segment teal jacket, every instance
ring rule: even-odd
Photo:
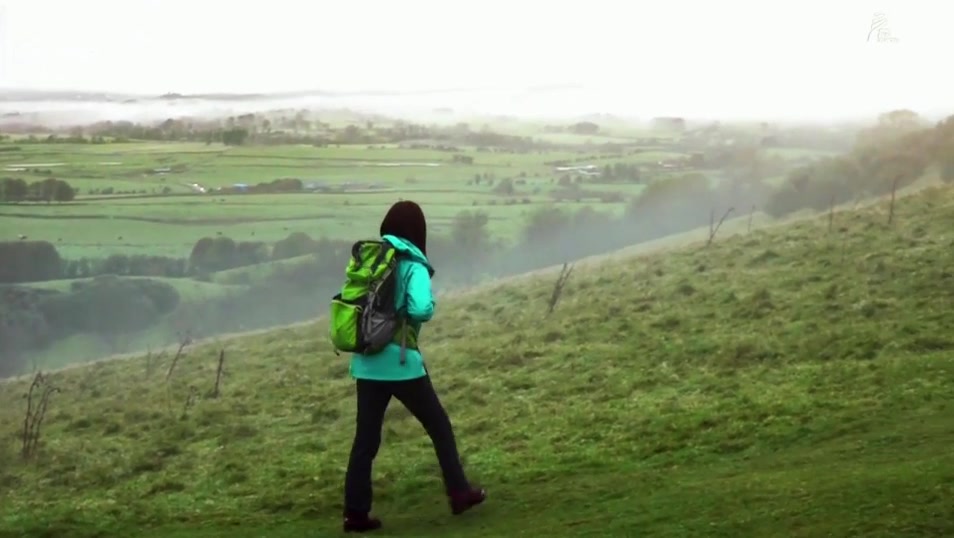
[[[399,260],[397,267],[397,276],[395,295],[396,306],[399,311],[405,308],[411,325],[417,330],[419,339],[422,324],[430,320],[435,312],[435,302],[431,286],[431,277],[434,271],[424,254],[413,244],[401,238],[385,234],[382,238],[409,257]],[[392,342],[375,355],[352,354],[350,372],[353,378],[384,381],[397,381],[417,379],[426,375],[423,359],[419,350],[405,349],[405,364],[400,363],[400,345]]]

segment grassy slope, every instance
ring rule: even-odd
[[[936,190],[900,201],[896,224],[888,229],[883,206],[837,215],[835,233],[826,235],[826,219],[724,238],[707,250],[695,247],[577,270],[555,314],[543,320],[551,279],[521,280],[446,301],[424,336],[434,379],[454,422],[471,477],[491,488],[488,504],[461,518],[450,518],[442,501],[433,452],[418,424],[397,403],[388,411],[384,445],[376,465],[376,511],[386,518],[390,536],[865,536],[939,536],[954,533],[954,420],[954,368],[952,238],[954,192]],[[150,377],[142,360],[118,361],[54,374],[64,392],[53,396],[39,462],[27,466],[16,459],[14,438],[22,420],[24,381],[0,384],[0,534],[197,537],[202,536],[323,536],[337,533],[342,478],[353,425],[353,392],[344,361],[329,352],[320,326],[285,330],[228,342],[224,395],[218,400],[204,398],[214,379],[216,349],[195,349],[181,362],[169,383],[163,382],[168,356]],[[201,397],[181,419],[191,385]]]

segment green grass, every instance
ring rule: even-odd
[[[373,233],[388,206],[399,198],[412,199],[428,207],[429,228],[439,234],[449,233],[454,217],[462,211],[483,211],[489,215],[488,231],[496,238],[514,239],[531,211],[543,206],[560,206],[575,210],[586,205],[608,213],[619,214],[625,203],[594,203],[555,202],[540,194],[525,204],[519,195],[513,204],[507,204],[484,192],[425,192],[408,189],[388,192],[348,195],[313,194],[210,196],[100,201],[59,205],[15,206],[0,207],[0,222],[4,226],[0,240],[15,241],[20,233],[34,240],[49,240],[65,258],[105,257],[113,253],[163,255],[187,258],[198,238],[221,234],[239,241],[277,241],[294,232],[304,232],[314,238],[352,239],[357,229],[359,234]],[[608,186],[596,186],[592,191],[638,191],[638,186],[613,188]]]
[[[81,188],[81,195],[112,181],[117,189],[133,185],[148,192],[168,186],[175,192],[190,192],[187,184],[196,183],[211,188],[229,186],[238,183],[259,183],[282,177],[291,177],[326,182],[365,181],[402,182],[411,176],[421,183],[464,182],[476,173],[493,173],[499,176],[550,172],[544,161],[578,158],[581,154],[573,152],[557,152],[521,154],[481,152],[465,147],[458,152],[404,148],[391,145],[345,145],[319,148],[305,145],[230,147],[203,144],[138,142],[125,144],[41,144],[23,145],[21,151],[0,153],[0,170],[22,167],[47,170]],[[454,153],[467,154],[474,158],[474,165],[452,163]],[[164,168],[172,169],[163,175],[155,171]],[[29,178],[32,172],[4,172],[20,173]],[[588,149],[584,154],[596,154]]]
[[[144,142],[113,144],[22,144],[19,152],[0,152],[0,170],[25,166],[38,171],[3,172],[32,182],[54,175],[80,189],[75,203],[0,205],[0,240],[15,240],[20,235],[51,241],[65,258],[104,257],[118,253],[186,257],[198,238],[223,234],[238,240],[276,241],[294,232],[305,232],[313,237],[350,238],[356,229],[373,230],[381,214],[398,198],[412,199],[427,205],[435,233],[446,233],[453,217],[461,211],[478,209],[490,214],[489,233],[502,240],[514,240],[528,212],[553,202],[554,190],[559,189],[551,163],[562,159],[573,165],[630,163],[644,165],[685,156],[662,147],[628,148],[622,156],[601,154],[598,147],[585,145],[588,138],[570,134],[540,134],[541,125],[512,126],[564,143],[578,144],[577,149],[523,154],[478,151],[467,146],[453,153],[388,145],[345,145],[319,148],[305,145],[226,147],[219,144]],[[381,188],[294,195],[195,195],[189,184],[196,183],[209,188],[228,187],[238,183],[266,182],[285,176],[332,186],[376,184]],[[468,185],[476,174],[523,180],[513,198],[497,195],[488,184]],[[630,184],[584,184],[583,189],[596,193],[617,193],[627,200],[638,195],[643,186]],[[619,214],[624,203],[594,203],[593,208]],[[805,150],[784,148],[772,151],[789,159],[805,155]],[[104,188],[136,193],[133,197],[90,194]],[[455,153],[467,154],[475,159],[473,166],[451,162]],[[632,143],[635,133],[620,131],[612,140]],[[161,196],[165,188],[178,196]],[[565,204],[574,209],[581,204]]]
[[[65,258],[104,257],[115,253],[187,256],[196,240],[204,236],[226,235],[238,240],[276,241],[298,231],[331,238],[352,237],[355,228],[373,230],[381,214],[398,198],[413,199],[432,208],[429,214],[435,233],[446,233],[453,216],[463,210],[479,209],[490,214],[489,231],[496,237],[513,240],[529,210],[553,203],[554,173],[548,162],[564,159],[579,163],[651,162],[678,154],[650,151],[604,160],[596,150],[518,154],[482,152],[462,147],[460,152],[474,157],[475,165],[451,163],[453,153],[424,149],[360,145],[322,148],[293,145],[286,146],[229,148],[219,145],[144,142],[140,143],[94,145],[22,144],[22,151],[0,153],[0,169],[22,165],[41,170],[8,173],[36,182],[52,174],[81,190],[76,202],[65,204],[25,204],[0,206],[0,240],[15,240],[20,234],[53,242]],[[294,177],[331,186],[376,183],[379,189],[349,190],[345,192],[284,195],[191,195],[191,182],[212,188],[244,183],[267,182],[280,177]],[[522,180],[513,199],[497,195],[488,184],[467,185],[477,174]],[[596,185],[585,186],[592,192],[612,191],[629,198],[640,193],[641,185]],[[90,192],[107,187],[122,191],[144,192],[150,197],[101,196]],[[595,208],[618,214],[622,203],[598,204]],[[160,196],[165,187],[180,196]],[[160,175],[154,171],[165,167],[173,170]],[[404,162],[415,166],[381,166]]]
[[[555,274],[511,280],[443,299],[422,338],[434,381],[453,420],[471,478],[489,487],[489,502],[461,518],[452,518],[443,504],[435,457],[422,428],[395,402],[387,413],[383,447],[375,466],[375,511],[385,519],[384,536],[505,536],[928,537],[954,534],[954,413],[953,252],[949,231],[954,223],[954,191],[935,189],[899,201],[895,224],[887,226],[885,205],[838,213],[830,235],[825,217],[721,238],[708,249],[698,244],[660,253],[588,263],[575,271],[553,316],[543,317]],[[214,382],[217,347],[192,348],[166,383],[169,353],[149,372],[143,359],[113,361],[52,374],[61,391],[49,405],[38,461],[25,464],[16,457],[16,436],[22,423],[26,379],[0,384],[0,534],[40,536],[287,537],[338,535],[343,474],[353,429],[354,397],[345,359],[330,352],[319,324],[226,341],[226,374],[221,399],[206,397]],[[183,412],[192,387],[199,398]]]

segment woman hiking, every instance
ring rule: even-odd
[[[486,496],[486,490],[470,486],[462,468],[451,423],[433,387],[420,352],[410,348],[404,349],[403,357],[400,344],[391,343],[375,355],[352,354],[350,373],[356,380],[357,406],[356,429],[345,479],[344,532],[365,532],[382,527],[382,520],[369,516],[372,500],[371,470],[381,442],[381,432],[386,409],[392,397],[400,401],[422,425],[431,439],[441,468],[446,492],[452,513],[457,515],[483,502]],[[419,332],[422,324],[432,319],[435,306],[430,279],[434,272],[426,257],[426,220],[419,205],[410,201],[400,201],[392,206],[381,223],[380,236],[405,256],[397,264],[395,300],[398,311],[404,309],[413,332]]]

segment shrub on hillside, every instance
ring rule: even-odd
[[[649,229],[656,236],[662,236],[680,232],[707,224],[713,207],[713,195],[708,178],[701,174],[687,174],[680,177],[657,181],[650,184],[627,207],[625,215],[627,219],[639,225],[647,233]]]
[[[595,210],[590,206],[584,206],[572,215],[572,226],[576,228],[586,228],[591,229],[608,228],[616,224],[612,215],[604,211]]]
[[[60,278],[62,274],[62,260],[54,245],[46,241],[16,241],[0,242],[0,283],[11,283],[53,280]]]
[[[235,241],[227,237],[222,236],[217,238],[205,237],[197,241],[190,254],[189,264],[193,271],[201,271],[212,272],[230,269],[236,266],[237,250]]]
[[[330,297],[343,284],[343,269],[346,257],[331,263],[325,262],[319,254],[294,263],[277,265],[272,273],[263,279],[254,281],[248,288],[199,302],[188,302],[179,307],[173,315],[177,326],[187,326],[195,334],[214,334],[222,332],[248,330],[290,323],[313,317],[319,313]]]
[[[86,332],[104,335],[144,330],[157,321],[159,317],[172,311],[179,305],[180,297],[175,288],[163,282],[144,278],[121,278],[113,276],[101,276],[87,282],[76,283],[71,293],[49,296],[39,303],[39,307],[44,316],[60,337],[75,332]]]
[[[867,188],[865,193],[876,196],[888,194],[896,187],[903,188],[913,183],[924,174],[929,164],[928,156],[922,152],[900,149],[886,152],[875,159],[874,168],[871,172],[872,184]]]
[[[237,243],[236,248],[235,261],[238,266],[244,266],[257,264],[267,261],[269,257],[269,249],[267,244],[262,241],[243,241]]]
[[[553,207],[541,207],[529,213],[522,231],[522,241],[528,244],[544,242],[554,239],[567,229],[572,222],[572,212],[555,206]]]
[[[59,294],[55,291],[15,286],[0,286],[0,378],[18,373],[24,365],[24,358],[28,352],[43,348],[54,340],[54,331],[40,310],[39,305],[43,298]]]
[[[890,193],[893,187],[902,188],[917,180],[924,172],[928,164],[925,154],[884,148],[864,147],[851,155],[823,159],[810,165],[793,170],[782,185],[773,192],[765,208],[768,214],[778,217],[803,209],[822,211],[834,204],[843,204],[862,197],[884,195]]]
[[[461,267],[461,280],[468,283],[473,282],[476,276],[482,271],[486,269],[486,264],[495,251],[495,245],[488,229],[489,215],[482,211],[462,211],[455,215],[451,223],[451,230],[448,236],[437,236],[429,238],[429,257],[434,265],[442,265],[464,258],[471,262]]]
[[[828,208],[833,200],[837,204],[864,197],[887,195],[894,188],[903,188],[920,178],[931,165],[938,165],[942,178],[949,177],[954,181],[954,166],[949,157],[954,151],[954,117],[949,118],[932,128],[926,128],[927,124],[911,111],[899,110],[883,114],[876,125],[860,132],[856,146],[850,154],[834,158],[823,159],[792,172],[783,184],[773,194],[765,210],[774,216],[781,216],[802,209],[822,210]]]
[[[128,256],[121,254],[115,254],[103,259],[87,258],[64,260],[62,278],[73,279],[92,277],[108,274],[126,276],[180,278],[187,275],[187,260],[183,258],[176,258],[161,256],[139,255]]]
[[[305,255],[316,252],[318,248],[318,242],[313,239],[304,232],[294,232],[284,239],[277,241],[273,246],[271,258],[274,260],[281,260]]]
[[[773,192],[764,207],[766,213],[776,218],[804,209],[819,211],[828,208],[832,203],[839,204],[850,201],[854,194],[862,188],[859,184],[860,172],[853,171],[853,164],[847,160],[840,162],[829,160],[815,166],[801,167],[791,172],[780,187]]]
[[[492,188],[492,192],[496,194],[506,195],[509,196],[515,194],[516,190],[514,186],[513,180],[509,178],[505,178],[500,181]],[[493,180],[487,180],[489,184]]]

